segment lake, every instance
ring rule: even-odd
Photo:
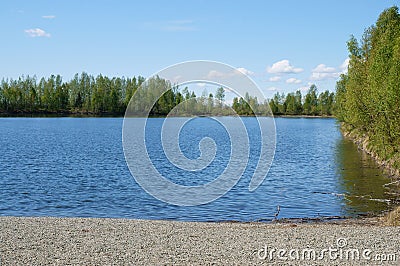
[[[376,214],[388,209],[388,203],[396,200],[396,195],[390,193],[390,186],[384,186],[391,181],[368,156],[358,150],[354,144],[341,136],[336,120],[329,118],[276,118],[276,147],[275,158],[264,182],[252,193],[248,188],[256,160],[257,150],[250,147],[249,163],[242,177],[232,190],[213,202],[197,206],[186,207],[171,205],[153,198],[142,189],[131,175],[125,161],[122,144],[122,118],[0,118],[0,215],[5,216],[103,217],[149,219],[166,219],[192,221],[252,221],[273,219],[279,204],[280,208],[279,218],[289,218],[331,216],[355,216],[369,213]],[[212,181],[214,177],[223,171],[229,156],[229,145],[224,145],[227,136],[217,123],[208,118],[197,118],[188,123],[180,133],[180,143],[187,158],[197,158],[199,154],[198,142],[205,136],[215,139],[218,148],[216,160],[203,170],[195,172],[187,171],[171,166],[162,151],[159,131],[163,125],[164,118],[150,118],[148,124],[154,134],[148,136],[148,151],[157,169],[174,182],[181,184],[199,185]],[[255,118],[242,118],[247,128],[252,128]],[[257,138],[257,130],[249,130],[250,143]]]

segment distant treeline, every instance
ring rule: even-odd
[[[83,73],[80,75],[76,74],[73,79],[64,83],[60,75],[55,76],[53,75],[46,79],[42,78],[38,81],[36,77],[25,76],[15,80],[2,80],[0,86],[0,110],[4,113],[29,113],[33,114],[44,113],[83,113],[100,114],[105,113],[122,114],[125,110],[130,98],[144,80],[144,77],[122,78],[110,78],[100,75],[96,77]]]
[[[400,169],[400,17],[398,7],[393,7],[381,12],[376,24],[366,29],[360,43],[353,36],[347,43],[350,56],[348,75],[342,75],[337,84],[337,116],[346,126],[348,131],[354,132],[368,140],[369,148],[382,159]]]
[[[39,79],[29,76],[23,76],[15,80],[11,79],[2,80],[0,84],[0,113],[10,115],[17,114],[50,114],[67,115],[71,114],[94,115],[123,115],[132,96],[142,84],[146,80],[142,77],[124,78],[111,78],[101,75],[95,77],[84,72],[80,74],[76,74],[72,80],[65,83],[60,75]],[[299,91],[285,95],[277,92],[271,100],[262,102],[247,93],[244,97],[235,97],[231,106],[224,105],[225,93],[224,88],[218,88],[214,95],[205,91],[198,97],[186,87],[182,89],[175,87],[167,81],[156,77],[147,83],[152,85],[151,90],[147,92],[143,90],[134,104],[138,109],[153,105],[149,115],[164,116],[181,103],[187,101],[184,105],[180,105],[180,115],[231,115],[233,110],[240,115],[271,115],[271,111],[277,115],[333,115],[334,94],[326,91],[318,95],[316,86],[312,85],[304,97]],[[157,92],[161,96],[154,106],[152,98],[159,89],[164,90]]]
[[[304,97],[299,90],[294,93],[288,93],[287,95],[276,93],[273,98],[269,101],[270,107],[273,113],[277,115],[295,115],[326,116],[330,116],[334,114],[335,100],[335,93],[327,91],[318,94],[316,85],[311,85],[310,89],[309,89]]]

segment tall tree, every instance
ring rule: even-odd
[[[316,85],[312,84],[309,89],[305,97],[304,104],[303,109],[304,107],[304,114],[309,115],[317,115],[318,113],[318,106],[317,89]]]
[[[337,93],[335,111],[337,116],[350,127],[368,136],[375,153],[383,159],[392,159],[397,157],[396,161],[400,169],[400,108],[399,104],[400,100],[400,16],[398,7],[393,7],[383,11],[375,24],[366,30],[360,42],[353,37],[347,43],[350,58],[348,71],[347,75],[342,75],[336,86]]]
[[[218,101],[223,102],[224,102],[225,98],[225,89],[224,91],[223,87],[219,87],[216,92],[215,97]]]

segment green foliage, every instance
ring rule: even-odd
[[[0,113],[28,113],[32,114],[47,113],[81,113],[100,114],[104,113],[117,114],[123,114],[133,94],[145,79],[143,77],[125,78],[110,78],[99,75],[96,78],[84,72],[80,75],[76,74],[73,79],[68,82],[63,82],[61,75],[51,75],[48,79],[42,78],[37,82],[37,77],[23,76],[16,80],[2,80],[0,84]]]
[[[284,104],[286,107],[286,114],[293,115],[303,114],[302,113],[303,109],[301,92],[300,91],[296,91],[296,93],[291,93],[287,94]]]
[[[220,86],[217,90],[215,97],[215,98],[221,102],[223,102],[225,99],[225,92],[223,88],[221,87]]]
[[[265,100],[265,102],[259,102],[259,100],[255,97],[251,96],[247,93],[246,93],[244,98],[240,97],[241,98],[235,97],[233,100],[232,108],[235,112],[237,114],[243,116],[252,116],[256,115],[265,116],[270,116],[274,113],[272,113],[270,108],[271,104],[269,101]]]
[[[232,107],[237,114],[239,115],[246,116],[253,116],[254,114],[254,113],[248,101],[246,101],[243,97],[237,98],[236,96],[233,100],[233,104]]]
[[[16,114],[20,113],[35,114],[44,114],[53,113],[58,114],[123,115],[129,104],[131,113],[137,116],[145,116],[150,108],[150,115],[157,116],[165,116],[178,105],[179,107],[175,115],[232,115],[232,110],[225,103],[225,91],[221,86],[216,90],[215,94],[204,91],[200,97],[186,87],[181,90],[177,87],[173,87],[170,82],[159,77],[153,77],[145,82],[143,77],[124,78],[111,78],[101,75],[95,77],[84,72],[75,76],[68,82],[63,82],[62,77],[53,75],[46,79],[42,77],[38,82],[36,77],[23,76],[17,80],[2,80],[0,84],[0,113]],[[303,99],[301,92],[297,91],[286,95],[277,93],[270,101],[261,102],[256,98],[247,93],[242,97],[235,97],[231,108],[239,115],[247,116],[260,115],[281,114],[294,115],[332,115],[333,95],[327,91],[317,96],[317,88],[313,85]],[[136,92],[138,97],[131,98]],[[162,95],[158,100],[158,95]]]
[[[317,88],[313,83],[309,89],[305,97],[304,106],[304,114],[309,115],[317,115],[318,113],[318,103]]]
[[[400,93],[400,16],[397,6],[382,11],[375,25],[365,30],[362,40],[359,42],[352,36],[347,44],[350,58],[348,74],[342,75],[336,86],[337,97],[336,101],[335,112],[339,119],[358,131],[368,136],[374,152],[378,154],[383,160],[389,160],[399,153],[400,141]]]
[[[304,98],[299,90],[293,93],[289,93],[285,96],[284,94],[276,93],[273,98],[269,101],[269,105],[273,114],[282,115],[310,115],[314,116],[318,115],[323,116],[329,116],[333,115],[333,111],[335,103],[335,94],[328,91],[326,91],[318,95],[317,91],[317,87],[315,85],[311,85],[311,86]]]

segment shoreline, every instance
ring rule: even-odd
[[[342,122],[340,127],[343,137],[348,139],[355,143],[358,147],[360,149],[367,153],[389,176],[394,180],[400,180],[400,169],[394,166],[394,161],[386,160],[382,159],[376,152],[374,152],[372,147],[369,141],[369,137],[365,135],[361,135],[354,130],[349,130],[349,128]]]
[[[264,223],[222,223],[119,219],[103,218],[66,218],[44,217],[0,217],[0,259],[3,265],[28,264],[40,265],[47,264],[61,265],[70,264],[101,265],[108,264],[173,265],[241,265],[273,263],[278,264],[286,262],[275,255],[270,258],[263,253],[265,248],[271,249],[313,249],[317,252],[330,247],[335,247],[339,241],[345,241],[343,248],[371,249],[375,254],[395,254],[395,259],[400,261],[400,253],[398,249],[400,245],[400,227],[378,226],[373,224],[331,223],[311,223],[307,224],[287,223],[268,224]],[[319,265],[329,265],[333,263],[348,262],[337,258],[333,261],[327,256],[317,261]],[[290,265],[303,265],[316,260],[298,258],[290,261]],[[352,262],[359,264],[361,260]]]
[[[273,115],[274,117],[279,118],[336,118],[335,116],[321,115]]]
[[[341,121],[340,129],[344,138],[346,138],[350,140],[358,146],[358,148],[368,154],[390,178],[393,182],[400,184],[400,168],[397,168],[394,166],[395,162],[394,160],[385,160],[380,157],[377,153],[373,151],[373,148],[369,141],[369,137],[366,135],[362,135],[355,130],[350,130],[349,126],[342,122]],[[392,226],[400,226],[400,206],[394,206],[393,210],[388,210],[382,218],[384,224]]]
[[[108,117],[124,117],[124,113],[110,113],[106,112],[102,113],[84,112],[71,112],[67,111],[53,112],[49,112],[45,111],[47,112],[31,112],[33,113],[27,112],[0,112],[0,117],[3,118],[58,118],[73,117],[82,118],[99,117],[99,118],[103,117],[107,118]]]
[[[19,113],[8,113],[0,112],[0,118],[124,118],[125,113],[122,114],[118,113],[104,113],[76,112],[78,113],[70,112],[59,112],[61,113],[54,112],[32,113],[27,113],[23,112]],[[285,118],[331,118],[336,119],[336,116],[316,115],[280,115],[270,115],[264,116],[266,115],[252,116],[253,115],[245,116],[242,115],[238,117],[262,117]],[[153,115],[146,118],[166,118],[168,116],[153,116]],[[172,117],[205,117],[202,115],[197,116],[169,116]],[[218,115],[210,115],[210,117],[221,117]],[[146,117],[136,117],[139,118],[144,118]]]

